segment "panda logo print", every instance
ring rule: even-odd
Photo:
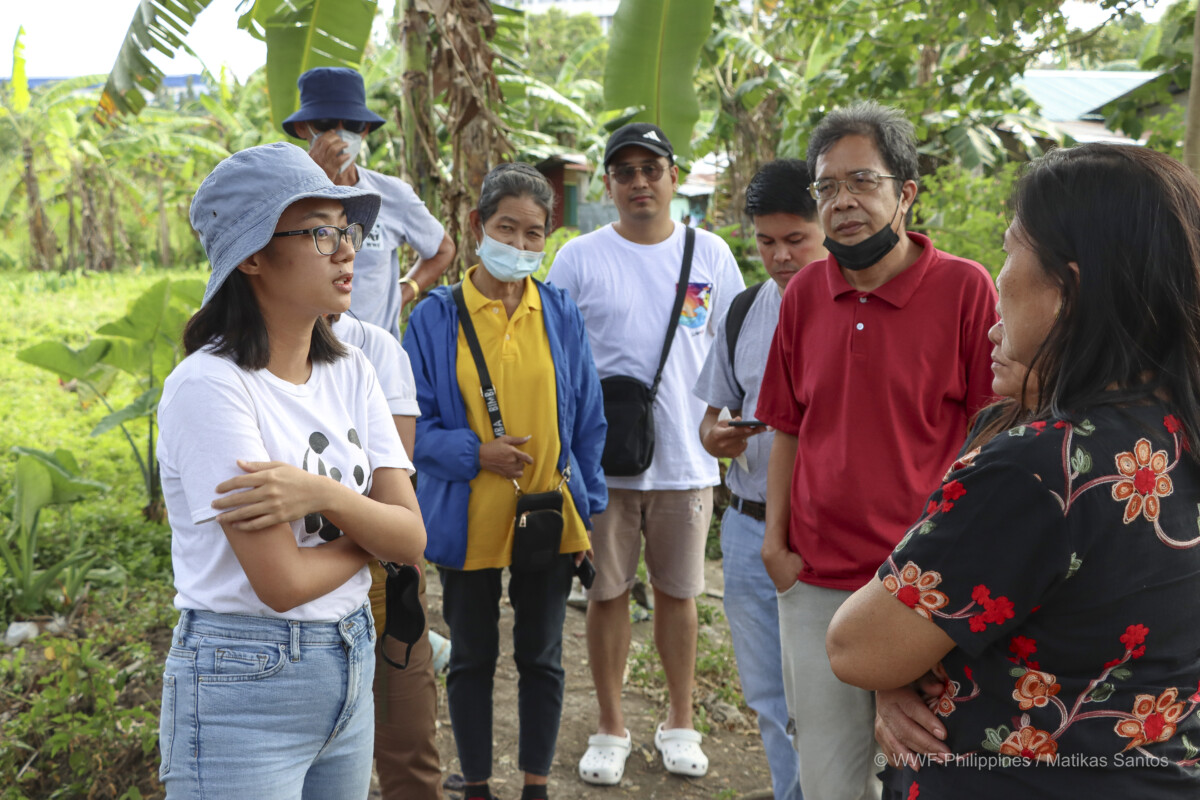
[[[367,493],[367,459],[356,430],[350,427],[340,443],[332,442],[326,434],[315,430],[308,438],[308,446],[303,456],[301,468],[308,472],[329,478],[352,487],[361,493]],[[315,535],[327,543],[343,536],[342,531],[318,511],[305,516],[301,544],[309,543]]]

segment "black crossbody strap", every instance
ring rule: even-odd
[[[498,438],[505,435],[506,431],[499,408],[497,394],[489,374],[478,338],[466,306],[461,281],[452,287],[452,295],[458,310],[459,321],[462,327],[480,378],[481,390],[491,423],[494,436]]]
[[[695,239],[695,230],[690,227],[685,227],[685,246],[675,300],[670,318],[660,359],[653,383],[650,390],[650,399],[652,403],[655,399],[662,375],[678,325],[688,287],[688,282],[694,249]]]

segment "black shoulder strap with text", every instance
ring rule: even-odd
[[[466,307],[461,280],[452,287],[452,295],[458,310],[459,321],[463,328],[464,334],[479,374],[481,390],[492,426],[494,436],[498,438],[505,435],[506,431],[500,412],[496,391],[491,381],[482,350],[469,313]]]
[[[759,292],[768,281],[764,281],[747,288],[738,294],[731,303],[725,319],[725,328],[730,369],[739,390],[744,397],[745,391],[737,377],[735,355],[736,345],[746,318]]]
[[[679,322],[688,286],[695,241],[695,230],[688,226],[685,230],[685,241],[684,252],[675,300],[668,326],[665,340],[656,374],[650,390],[650,397],[651,403],[655,399],[662,375]]]

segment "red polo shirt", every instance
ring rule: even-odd
[[[993,400],[989,328],[995,321],[996,292],[990,274],[979,264],[938,251],[925,236],[910,232],[907,236],[924,250],[912,266],[872,292],[858,292],[845,280],[832,256],[804,268],[787,286],[754,416],[799,440],[791,488],[789,547],[805,561],[799,580],[828,588],[855,590],[869,581],[922,509],[964,441],[971,415]]]

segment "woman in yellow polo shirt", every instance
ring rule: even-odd
[[[531,278],[541,263],[554,203],[553,188],[537,170],[527,164],[504,164],[486,176],[471,221],[481,263],[466,271],[458,306],[451,286],[436,289],[413,311],[403,344],[413,364],[419,406],[414,461],[419,472],[418,501],[430,528],[426,559],[438,565],[443,587],[443,613],[452,634],[447,692],[451,719],[469,800],[488,800],[492,760],[492,687],[499,646],[499,605],[503,568],[511,566],[517,496],[562,489],[563,526],[558,555],[543,569],[511,568],[508,591],[514,614],[514,659],[518,669],[519,767],[526,775],[521,800],[544,799],[561,715],[564,680],[561,658],[562,625],[573,572],[589,548],[590,517],[606,507],[607,493],[600,463],[605,431],[601,392],[581,314],[566,293]],[[459,316],[461,306],[469,316],[499,408],[489,413],[478,368]]]

